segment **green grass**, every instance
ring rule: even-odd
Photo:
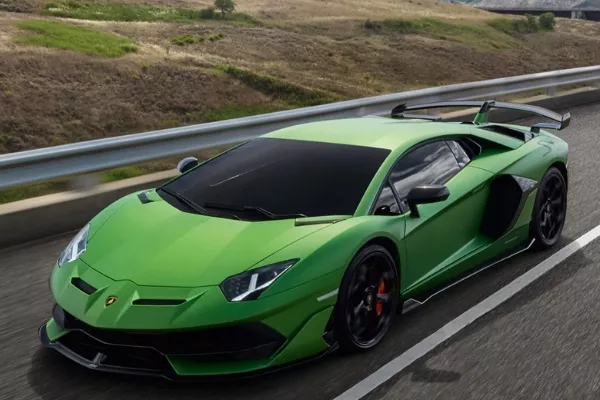
[[[35,45],[74,51],[90,55],[109,57],[119,57],[129,53],[138,51],[135,43],[129,39],[112,34],[56,21],[33,20],[21,22],[17,25],[19,28],[31,32],[21,36],[16,39],[18,43],[30,45]]]
[[[506,18],[497,18],[486,22],[488,25],[497,30],[505,33],[512,36],[539,32],[539,27],[535,19],[520,18],[516,19]]]
[[[431,37],[437,39],[459,42],[465,44],[476,47],[488,49],[508,49],[518,47],[519,43],[505,32],[494,27],[484,24],[470,24],[449,22],[440,19],[428,18],[413,19],[389,19],[378,21],[368,21],[364,23],[365,29],[378,33],[415,34]]]
[[[43,183],[24,187],[9,189],[0,192],[0,204],[3,204],[26,199],[59,192],[66,190],[66,183],[60,182],[51,182],[47,183]]]
[[[194,43],[199,42],[203,42],[206,40],[213,42],[223,39],[225,36],[222,32],[217,34],[213,34],[205,36],[196,36],[188,34],[177,35],[171,38],[171,42],[176,45],[183,46]]]
[[[230,119],[263,114],[289,109],[290,107],[283,104],[268,104],[264,105],[250,105],[246,106],[240,105],[220,108],[204,113],[202,117],[202,122],[211,122]]]
[[[275,99],[297,107],[303,107],[329,103],[344,100],[341,96],[318,89],[312,89],[297,85],[282,79],[266,75],[256,73],[250,70],[229,65],[217,66],[217,69],[242,82],[248,86],[258,91]]]
[[[188,44],[192,44],[196,42],[197,40],[195,36],[188,34],[185,34],[181,35],[177,35],[170,39],[172,43],[180,46],[184,46]]]
[[[224,38],[225,36],[224,34],[220,33],[216,34],[212,34],[205,37],[202,37],[201,40],[205,40],[204,39],[208,40],[212,42],[220,40]]]
[[[99,2],[86,2],[75,0],[59,0],[46,3],[43,9],[43,13],[50,16],[89,20],[120,21],[130,22],[134,21],[151,22],[187,22],[208,21],[220,21],[240,25],[256,26],[261,24],[259,20],[251,16],[241,13],[231,13],[224,20],[216,13],[208,11],[211,9],[192,9],[172,7],[160,7],[142,4],[134,4]]]
[[[0,204],[3,204],[56,193],[68,191],[69,190],[68,180],[62,179],[57,181],[47,182],[8,189],[0,192]],[[123,167],[99,173],[98,177],[101,183],[108,183],[166,170],[169,168],[175,168],[175,164],[161,161],[140,165]]]

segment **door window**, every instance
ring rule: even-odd
[[[403,205],[405,206],[405,200],[410,190],[415,186],[435,184],[444,185],[459,172],[461,168],[454,154],[448,144],[444,141],[439,141],[426,144],[410,151],[401,157],[392,170],[389,179],[393,185]]]

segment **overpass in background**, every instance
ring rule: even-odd
[[[528,14],[533,15],[539,15],[548,12],[552,12],[557,17],[575,19],[581,19],[595,21],[600,21],[600,5],[596,7],[581,7],[575,6],[571,8],[550,9],[522,8],[511,8],[489,7],[476,7],[486,11],[500,14],[519,15],[524,15]]]

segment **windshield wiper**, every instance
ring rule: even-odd
[[[259,213],[271,219],[288,219],[293,218],[308,217],[304,214],[276,214],[269,211],[263,208],[254,206],[238,206],[215,203],[204,203],[204,207],[218,209],[236,211],[254,211]]]
[[[193,210],[200,214],[208,214],[207,210],[194,202],[182,194],[171,190],[164,187],[159,187],[158,190],[161,190],[178,200]]]

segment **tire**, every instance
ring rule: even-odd
[[[369,245],[356,254],[343,277],[334,316],[334,333],[343,353],[367,351],[379,344],[391,326],[393,318],[396,313],[399,295],[399,288],[398,269],[392,256],[385,248],[379,245]]]
[[[530,227],[530,237],[535,240],[533,247],[536,250],[544,250],[553,247],[559,240],[565,223],[567,206],[567,187],[565,179],[561,172],[556,167],[551,167],[545,174],[540,183],[536,197]]]

